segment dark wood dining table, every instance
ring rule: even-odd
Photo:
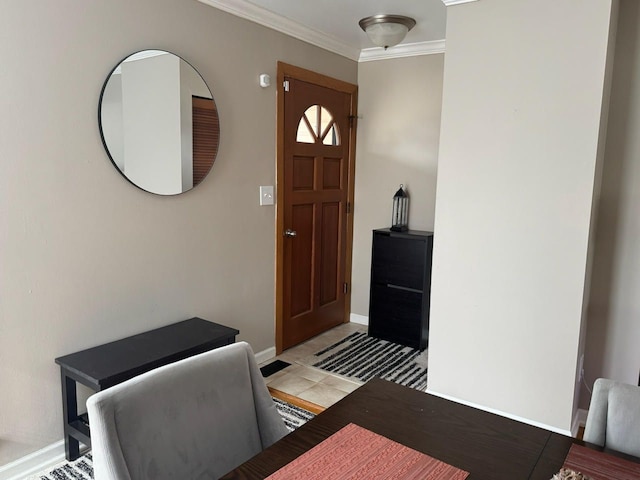
[[[227,479],[262,479],[275,472],[347,425],[353,423],[467,472],[469,480],[513,480],[530,479],[549,480],[560,470],[572,444],[582,442],[566,436],[451,401],[381,379],[373,379],[310,421],[223,477]]]

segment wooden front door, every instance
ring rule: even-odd
[[[276,336],[277,351],[281,351],[348,320],[352,222],[350,208],[353,196],[353,170],[354,162],[356,86],[279,63],[279,76],[281,80],[279,102],[278,209]]]

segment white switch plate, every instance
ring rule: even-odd
[[[260,206],[270,205],[274,205],[274,186],[260,186]]]

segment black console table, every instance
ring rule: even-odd
[[[70,461],[79,458],[79,441],[91,447],[89,424],[86,414],[78,415],[77,402],[76,381],[96,391],[100,391],[158,367],[234,342],[239,330],[197,318],[183,321],[140,334],[54,359],[61,369],[63,413],[66,458]]]

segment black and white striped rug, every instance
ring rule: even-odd
[[[93,466],[91,453],[87,453],[76,460],[72,462],[64,462],[37,474],[29,476],[26,480],[89,480],[93,479]],[[275,398],[273,398],[277,408],[287,427],[291,432],[316,416],[313,413],[296,406]]]
[[[420,390],[425,390],[427,385],[427,350],[422,351],[368,336],[365,332],[356,332],[348,336],[311,356],[298,362],[302,364],[322,369],[330,373],[345,377],[356,382],[363,383],[374,377],[378,377]]]
[[[315,414],[299,407],[276,398],[272,397],[280,414],[282,417],[286,426],[291,432],[316,416]]]
[[[27,477],[27,480],[88,480],[93,479],[93,470],[92,457],[91,453],[87,453],[76,460],[72,462],[64,462],[37,474]]]

